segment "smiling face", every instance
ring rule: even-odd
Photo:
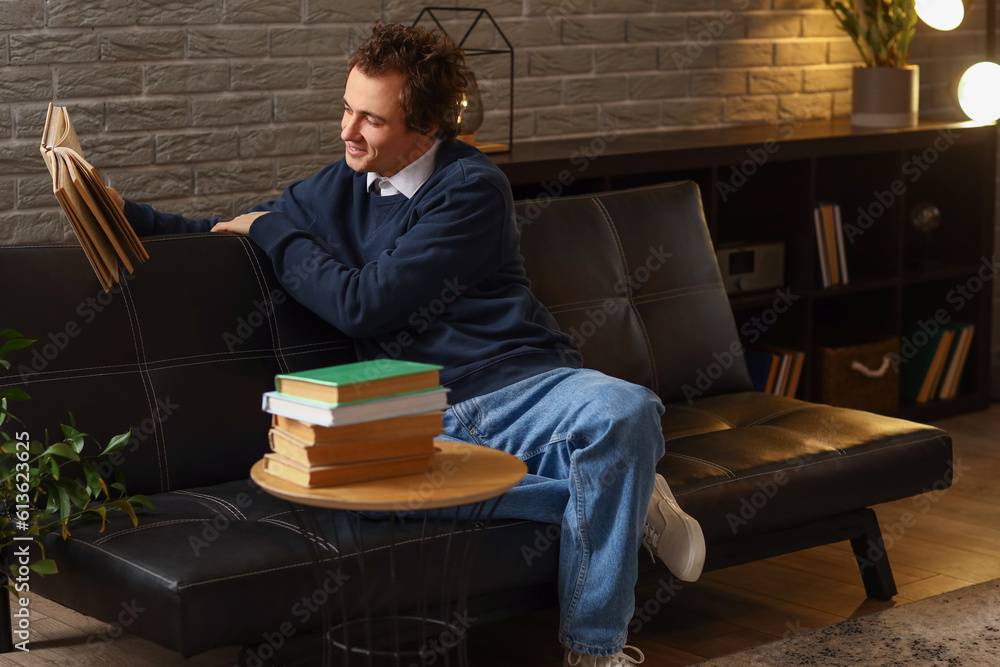
[[[350,71],[345,88],[341,138],[346,144],[345,154],[348,166],[359,172],[375,172],[386,177],[391,177],[425,153],[433,143],[434,128],[426,135],[407,128],[405,116],[400,101],[405,79],[402,74],[391,72],[370,78],[355,68]]]

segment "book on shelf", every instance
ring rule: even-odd
[[[936,395],[935,390],[939,383],[944,365],[950,351],[955,331],[950,329],[940,328],[932,333],[923,332],[927,340],[926,344],[918,348],[916,352],[903,366],[900,373],[900,395],[903,400],[922,405]],[[910,328],[911,333],[907,337],[911,340],[920,329]]]
[[[264,454],[264,470],[275,476],[303,487],[331,486],[420,473],[427,469],[435,450],[429,452],[384,459],[329,465],[304,465],[275,453]]]
[[[131,256],[140,264],[148,259],[148,254],[123,214],[116,205],[95,168],[84,158],[82,148],[66,108],[54,106],[50,102],[43,131],[40,150],[53,182],[53,191],[103,288],[109,292],[112,283],[120,282],[119,261],[130,274],[134,271]]]
[[[956,323],[950,326],[956,333],[944,369],[937,397],[943,400],[953,399],[956,395],[966,363],[975,327],[970,323]]]
[[[777,375],[779,364],[778,360],[773,354],[752,348],[746,348],[744,354],[748,371],[754,390],[763,393],[772,393]]]
[[[813,211],[818,257],[817,269],[820,285],[824,288],[837,285],[846,285],[848,281],[848,276],[843,229],[839,204],[822,202],[816,205]]]
[[[837,247],[835,221],[833,211],[833,205],[828,203],[819,204],[824,236],[824,245],[827,255],[827,263],[829,267],[830,277],[830,281],[832,285],[841,285]]]
[[[814,219],[814,228],[817,246],[817,270],[820,286],[824,288],[830,287],[832,283],[831,273],[828,260],[828,250],[826,244],[826,236],[820,207],[816,206],[813,211]]]
[[[390,418],[430,411],[443,410],[448,408],[447,394],[449,390],[443,386],[430,389],[384,397],[337,404],[282,394],[276,391],[267,392],[263,395],[262,409],[266,412],[320,425],[330,427]]]
[[[751,381],[756,391],[794,398],[797,393],[806,354],[798,350],[773,346],[757,346],[745,350],[745,356]]]
[[[281,415],[272,415],[272,428],[279,429],[293,436],[305,446],[319,446],[345,444],[349,445],[372,440],[386,440],[425,435],[437,436],[443,431],[443,411],[438,410],[402,416],[329,427],[302,421]]]
[[[849,279],[846,256],[843,227],[841,216],[841,210],[839,204],[833,204],[833,210],[836,238],[836,245],[839,264],[841,283],[845,285],[849,283]]]
[[[437,434],[416,435],[408,437],[317,445],[301,439],[279,428],[272,427],[269,432],[269,441],[271,450],[289,460],[305,466],[314,466],[360,462],[432,453],[434,448],[434,439]]]
[[[276,388],[279,393],[336,404],[344,403],[432,388],[439,385],[439,372],[442,366],[394,359],[378,359],[276,375]]]

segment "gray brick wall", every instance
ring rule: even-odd
[[[376,17],[410,23],[424,4],[405,0],[107,0],[0,0],[0,243],[65,240],[73,236],[56,205],[37,146],[48,101],[69,107],[86,153],[108,181],[129,197],[189,215],[228,217],[267,197],[341,155],[339,108],[348,57]],[[850,67],[858,57],[821,0],[470,0],[469,5],[489,9],[515,50],[515,141],[586,135],[613,126],[624,132],[772,122],[785,118],[826,118],[850,112]],[[922,113],[958,117],[948,89],[952,75],[977,59],[983,48],[984,9],[977,3],[962,28],[949,35],[921,28],[912,46],[913,61],[922,66]],[[507,56],[479,56],[472,59],[484,98],[487,119],[479,134],[488,139],[507,138]],[[498,46],[495,34],[477,30],[469,45]]]

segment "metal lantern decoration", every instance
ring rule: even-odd
[[[456,106],[455,112],[458,125],[458,138],[474,145],[486,153],[510,152],[513,141],[513,96],[514,76],[513,49],[510,43],[488,11],[484,9],[446,7],[425,7],[411,25],[418,25],[422,20],[432,21],[436,28],[451,38],[465,53],[467,65],[473,73],[462,99]],[[502,131],[496,125],[506,107],[506,141],[482,140],[483,135],[498,140]],[[506,105],[497,103],[500,94],[496,91],[506,92]],[[498,67],[496,56],[506,56],[507,62]],[[459,38],[450,34],[446,24],[455,32],[464,31]],[[485,45],[475,43],[484,37],[484,31],[488,31]],[[440,17],[449,17],[442,21]]]

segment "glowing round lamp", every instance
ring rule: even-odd
[[[962,109],[972,120],[985,123],[992,122],[1000,118],[1000,65],[992,62],[980,62],[968,69],[962,76],[958,85],[958,100]]]
[[[935,29],[945,31],[954,29],[962,22],[965,12],[963,0],[916,0],[915,6],[918,17],[925,23]]]

